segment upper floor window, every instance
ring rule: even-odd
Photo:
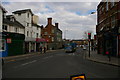
[[[31,33],[31,38],[32,36],[32,31]]]
[[[27,23],[27,26],[29,26],[29,23]]]
[[[38,26],[37,29],[38,30],[39,30]]]
[[[113,0],[111,0],[111,8],[115,5],[115,1]]]
[[[54,37],[52,37],[52,41],[54,41]]]
[[[18,16],[21,16],[21,13],[18,13]]]
[[[27,15],[28,19],[29,17],[29,12]]]
[[[46,32],[43,34],[47,35],[49,33]]]
[[[54,30],[52,28],[52,33],[54,33]]]
[[[18,32],[18,28],[15,28],[15,32],[17,33]]]
[[[29,31],[27,31],[27,36],[29,36]]]
[[[12,18],[9,20],[14,22],[14,18]]]
[[[36,34],[36,38],[40,37],[39,36],[37,32]]]
[[[7,32],[7,27],[8,29],[7,25],[3,25],[3,30],[6,30]]]
[[[106,0],[106,11],[108,11],[108,0]]]

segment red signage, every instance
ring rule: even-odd
[[[47,42],[46,39],[42,38],[36,38],[36,42]]]
[[[88,33],[88,35],[91,35],[91,33]]]
[[[11,38],[7,38],[7,43],[11,43],[11,41],[12,43]]]

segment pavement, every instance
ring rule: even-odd
[[[110,62],[108,56],[100,54],[97,54],[97,51],[91,51],[90,54],[90,58],[89,56],[88,49],[86,52],[86,59],[96,62],[97,62],[110,65],[116,66],[120,67],[119,61],[120,63],[120,58],[116,57],[111,57],[111,61]]]

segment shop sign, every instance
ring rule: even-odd
[[[11,38],[7,38],[7,43],[12,43],[12,42]]]

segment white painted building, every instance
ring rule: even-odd
[[[0,32],[2,32],[2,28],[4,15],[7,11],[6,12],[5,8],[3,8],[0,4]]]
[[[14,11],[13,13],[17,21],[18,21],[23,25],[25,26],[25,48],[26,52],[36,52],[36,38],[41,38],[41,29],[39,25],[35,24],[33,26],[33,20],[34,22],[33,18],[34,14],[32,13],[31,9],[24,9],[26,10],[22,10]],[[34,17],[36,23],[37,22],[38,22],[36,17]]]
[[[5,19],[4,17],[3,24],[3,31],[6,32],[13,32],[14,33],[25,34],[25,27],[17,21],[16,20],[14,16],[12,15],[7,15]]]

